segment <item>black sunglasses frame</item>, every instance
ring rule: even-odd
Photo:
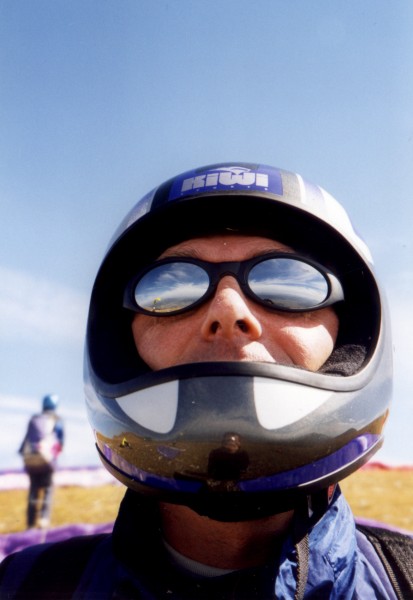
[[[317,262],[300,254],[284,252],[270,252],[242,261],[218,262],[219,263],[204,261],[196,258],[176,257],[170,257],[154,262],[140,271],[129,281],[124,292],[123,307],[138,313],[154,317],[170,317],[194,310],[207,301],[213,296],[220,280],[227,275],[235,278],[245,296],[262,306],[275,312],[303,313],[321,309],[344,300],[344,293],[341,284],[336,275]],[[248,276],[252,268],[261,262],[275,258],[286,258],[308,264],[319,272],[324,278],[328,287],[327,295],[324,301],[309,308],[288,308],[268,303],[255,294],[248,285]],[[209,286],[203,295],[193,303],[181,309],[168,312],[159,312],[147,310],[139,306],[136,302],[134,292],[139,281],[149,272],[155,268],[169,263],[189,263],[201,267],[209,277]]]

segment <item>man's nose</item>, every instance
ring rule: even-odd
[[[262,328],[260,323],[251,311],[249,307],[248,302],[241,290],[237,281],[232,276],[225,276],[221,280],[213,297],[208,304],[207,311],[201,329],[201,334],[207,339],[213,339],[217,336],[221,336],[228,339],[241,334],[246,336],[253,340],[258,339],[262,333]]]

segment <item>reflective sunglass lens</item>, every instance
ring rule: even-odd
[[[182,262],[172,262],[156,266],[144,275],[138,282],[135,288],[135,300],[138,306],[149,312],[164,314],[184,309],[198,301],[207,291],[209,284],[208,274],[200,267],[194,264]]]
[[[293,310],[304,310],[313,308],[322,303],[327,297],[329,289],[326,278],[318,269],[307,263],[297,260],[282,257],[264,260],[253,267],[248,275],[248,284],[253,293],[268,305]]]

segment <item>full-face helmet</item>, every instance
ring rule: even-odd
[[[230,163],[205,166],[176,176],[150,192],[135,205],[116,232],[98,272],[91,296],[85,353],[85,383],[88,412],[101,460],[113,475],[130,488],[168,502],[186,504],[201,513],[227,520],[278,512],[294,505],[298,500],[328,488],[363,465],[382,445],[382,432],[390,401],[392,376],[390,329],[385,302],[374,274],[370,252],[354,230],[343,207],[320,187],[309,183],[298,174],[260,164]],[[210,362],[179,365],[154,372],[141,360],[132,337],[131,323],[135,313],[124,307],[124,290],[137,271],[154,262],[165,249],[187,239],[226,232],[264,236],[286,244],[307,255],[331,271],[341,283],[345,299],[336,305],[341,327],[334,352],[318,373],[286,365],[260,362]],[[231,468],[231,458],[222,441],[230,436],[236,441],[239,469]],[[215,459],[215,471],[209,467]]]

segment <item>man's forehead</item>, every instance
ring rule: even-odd
[[[171,256],[190,257],[201,257],[205,253],[219,256],[233,253],[240,254],[244,254],[249,257],[277,250],[288,252],[294,252],[292,247],[275,240],[266,237],[240,234],[231,232],[223,234],[192,238],[179,243],[168,248],[161,254],[159,258],[163,258]]]

